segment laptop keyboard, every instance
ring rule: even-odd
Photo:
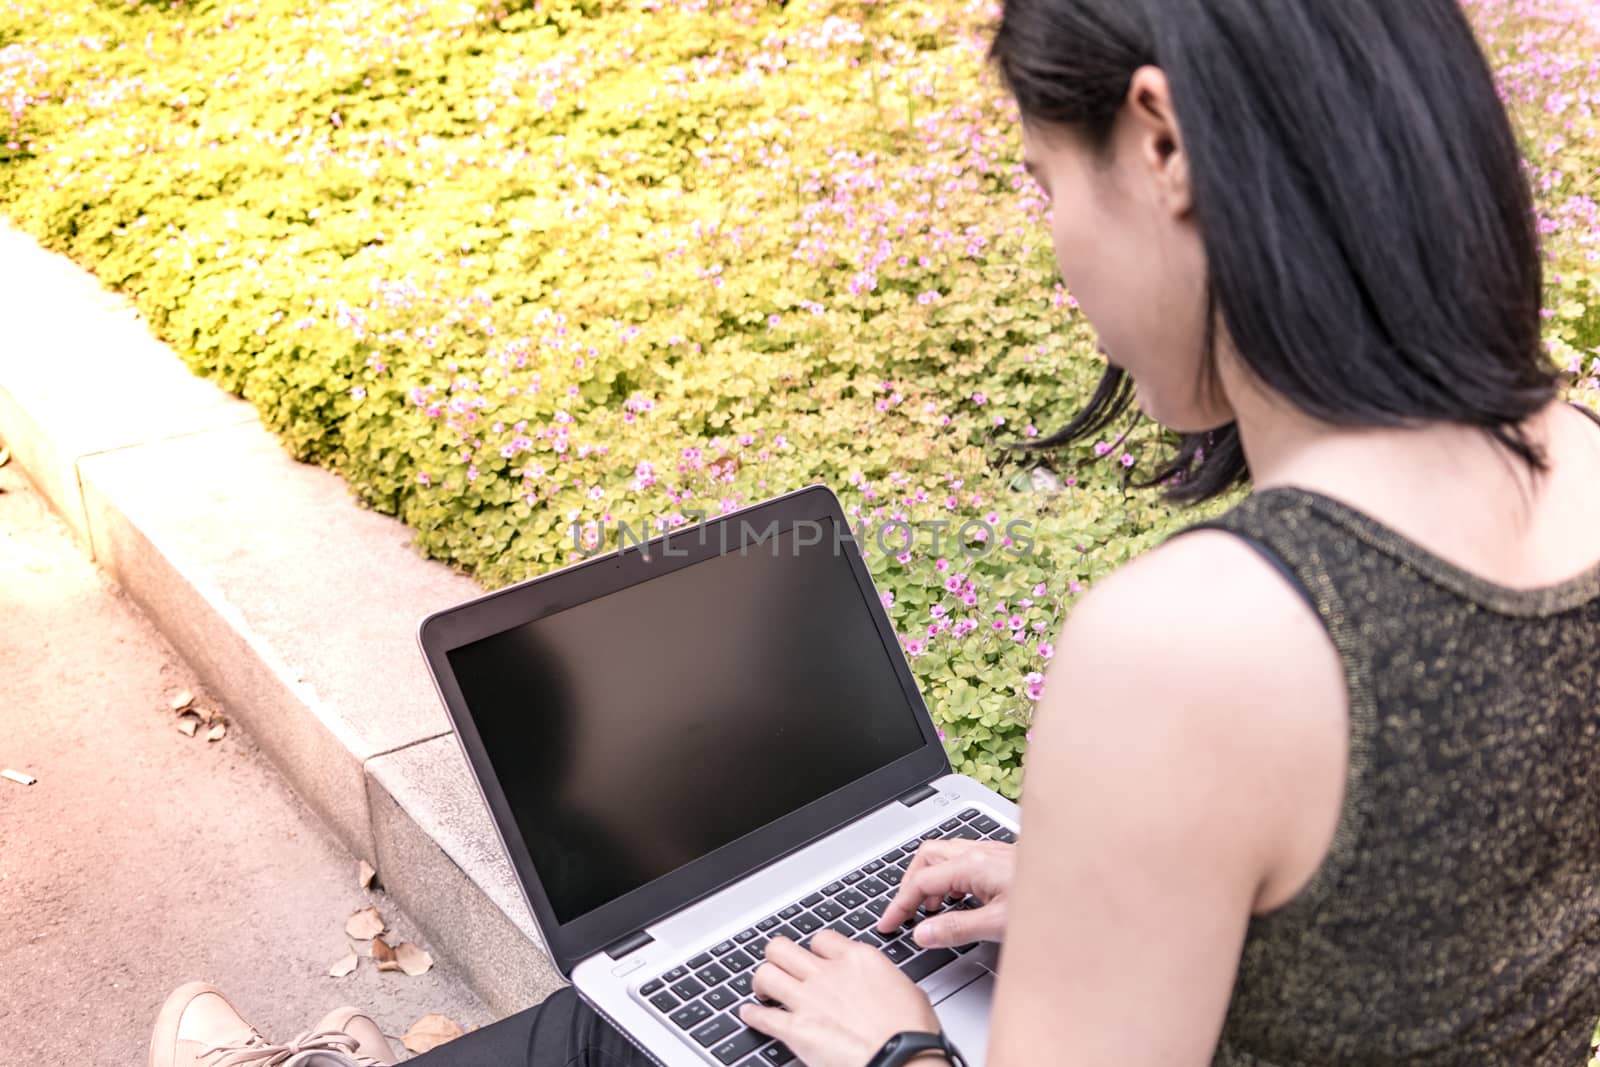
[[[956,908],[980,907],[976,897],[946,898],[935,912],[920,911],[887,936],[878,934],[874,927],[896,894],[901,879],[922,841],[941,838],[1015,842],[1015,833],[975,808],[969,808],[809,894],[737,934],[644,983],[639,993],[652,1010],[717,1062],[732,1067],[781,1067],[795,1059],[787,1047],[744,1025],[737,1014],[743,1004],[757,1001],[752,989],[752,975],[770,938],[783,935],[806,946],[820,929],[832,929],[852,939],[881,949],[912,981],[918,981],[978,946],[974,943],[949,949],[922,949],[909,935],[919,918]]]

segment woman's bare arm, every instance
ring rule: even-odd
[[[1050,1064],[1134,1067],[1182,1067],[1209,1063],[1218,1037],[1250,915],[1289,900],[1313,873],[1331,840],[1342,797],[1348,740],[1345,684],[1338,657],[1313,613],[1288,584],[1250,549],[1224,534],[1197,532],[1143,558],[1108,579],[1078,606],[1062,634],[1037,713],[1023,789],[1023,827],[987,1058],[992,1067]]]

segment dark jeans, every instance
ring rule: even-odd
[[[652,1062],[615,1029],[578,998],[572,987],[566,985],[532,1008],[454,1040],[407,1062],[428,1067],[651,1067]]]

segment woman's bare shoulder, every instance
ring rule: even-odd
[[[1103,770],[1132,759],[1125,771],[1142,778],[1169,773],[1183,776],[1190,785],[1171,799],[1179,807],[1209,797],[1253,816],[1214,820],[1222,832],[1247,831],[1254,841],[1236,843],[1262,860],[1262,908],[1292,896],[1320,862],[1337,819],[1347,755],[1348,729],[1347,697],[1341,661],[1314,611],[1281,572],[1245,542],[1219,531],[1196,531],[1146,554],[1098,584],[1069,616],[1038,714],[1072,719],[1074,742],[1041,752],[1047,759],[1098,761]],[[1040,779],[1062,780],[1048,770]]]

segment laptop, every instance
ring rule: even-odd
[[[418,636],[432,676],[552,960],[582,998],[655,1062],[670,1067],[782,1067],[797,1060],[788,1048],[743,1025],[737,1009],[754,998],[750,979],[769,938],[782,934],[804,943],[827,927],[880,949],[928,993],[949,1037],[975,1067],[983,1063],[998,946],[923,951],[908,935],[914,919],[886,939],[874,929],[921,841],[939,838],[1015,841],[1020,817],[1014,803],[952,768],[835,494],[816,484],[646,541],[621,535],[617,548],[427,617]],[[943,901],[939,909],[979,905],[968,897]]]

